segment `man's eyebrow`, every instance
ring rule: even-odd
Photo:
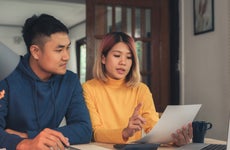
[[[58,48],[64,48],[66,46],[64,45],[60,45],[62,44],[58,45]],[[71,41],[67,46],[69,47],[71,45]]]

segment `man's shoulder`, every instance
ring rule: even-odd
[[[78,75],[72,71],[71,70],[67,70],[64,76],[70,78],[74,78],[78,77]]]
[[[79,78],[78,78],[77,74],[71,71],[67,70],[65,74],[63,75],[55,75],[52,80],[56,82],[62,82],[62,84],[77,84],[75,83],[79,82]]]

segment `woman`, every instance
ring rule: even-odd
[[[94,79],[90,80],[83,84],[84,96],[89,110],[93,128],[93,137],[96,142],[115,143],[124,143],[134,141],[140,139],[143,131],[147,134],[159,120],[153,101],[152,95],[148,87],[144,83],[140,82],[140,75],[138,58],[136,52],[134,40],[129,36],[122,32],[113,32],[106,35],[102,41],[98,52],[96,61],[93,70]],[[192,134],[192,128],[190,123],[189,130],[190,135],[186,133],[189,131],[185,127],[177,133],[173,135],[175,145],[184,145],[190,141]]]

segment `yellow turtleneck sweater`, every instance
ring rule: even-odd
[[[94,135],[94,139],[96,142],[113,143],[125,143],[122,137],[122,130],[127,127],[129,119],[133,113],[135,107],[139,104],[137,103],[142,103],[142,108],[141,106],[140,112],[141,116],[146,119],[146,125],[144,126],[144,130],[147,134],[159,120],[158,115],[155,109],[155,104],[154,106],[152,95],[149,89],[145,84],[141,83],[137,87],[133,88],[129,88],[125,86],[124,80],[116,80],[110,79],[105,83],[95,79],[92,79],[83,84],[83,88],[85,100],[90,114]],[[136,132],[133,136],[129,138],[128,142],[140,139],[142,135],[141,130],[140,132]]]

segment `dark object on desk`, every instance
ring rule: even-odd
[[[115,149],[122,150],[157,150],[157,148],[158,148],[160,144],[151,144],[147,143],[149,144],[115,144],[114,147]]]
[[[195,121],[192,123],[193,129],[193,143],[204,143],[205,133],[206,135],[207,130],[211,129],[212,127],[212,123],[203,121]]]

